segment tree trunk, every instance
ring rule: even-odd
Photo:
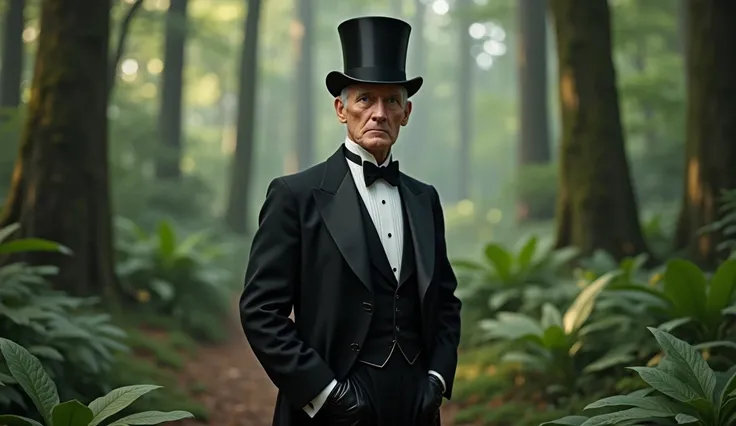
[[[552,0],[550,4],[555,23],[558,53],[560,106],[562,115],[562,136],[560,158],[560,182],[557,211],[556,247],[577,246],[587,255],[598,249],[605,250],[617,259],[649,251],[639,225],[637,204],[632,185],[624,144],[616,85],[615,69],[612,61],[610,12],[607,0]]]
[[[113,267],[111,212],[109,192],[107,137],[107,84],[109,61],[110,2],[95,0],[47,0],[42,3],[40,23],[41,28],[32,84],[33,89],[9,198],[0,225],[20,222],[20,237],[39,237],[56,241],[73,250],[73,255],[30,253],[23,257],[32,263],[57,265],[60,269],[54,280],[57,287],[77,295],[110,294],[117,288]]]
[[[736,58],[733,53],[736,49],[736,27],[732,26],[731,17],[736,16],[736,3],[711,0],[690,0],[687,11],[687,29],[686,58],[688,79],[687,86],[688,101],[686,123],[686,171],[683,200],[675,238],[676,247],[686,249],[693,259],[706,266],[711,266],[718,260],[717,245],[723,236],[716,232],[697,235],[701,228],[719,219],[719,197],[722,189],[736,189],[736,85]]]
[[[466,9],[471,6],[469,1],[464,1],[464,9],[460,11],[458,18],[458,65],[459,69],[457,74],[458,124],[458,171],[456,200],[469,199],[471,190],[471,152],[473,133],[473,110],[472,106],[473,100],[472,91],[474,62],[471,53],[472,39],[468,31],[471,22],[470,11]]]
[[[182,155],[182,143],[181,139],[182,127],[181,115],[182,111],[183,74],[187,19],[187,6],[188,0],[171,0],[166,16],[166,28],[162,78],[161,85],[161,106],[159,120],[159,127],[161,148],[156,162],[156,176],[160,179],[178,179],[181,175],[180,163]]]
[[[258,70],[258,39],[261,8],[261,0],[247,0],[247,16],[245,22],[243,49],[240,62],[236,144],[231,175],[229,198],[226,216],[226,220],[231,229],[241,234],[247,233],[248,198],[253,166],[253,154],[255,138],[255,121],[256,93]]]
[[[9,0],[3,31],[2,59],[0,63],[0,109],[7,108],[17,108],[21,102],[20,86],[23,67],[23,44],[22,35],[24,28],[24,14],[25,0]],[[2,116],[0,116],[0,125],[3,121]]]
[[[546,4],[545,0],[519,0],[518,7],[519,52],[518,60],[520,124],[518,146],[518,155],[519,173],[525,173],[525,167],[532,167],[549,164],[551,160],[548,111],[547,62],[547,35]],[[539,219],[549,219],[555,208],[551,196],[546,198],[526,188],[520,188],[517,213],[519,220]],[[530,179],[519,179],[520,183],[525,184]],[[542,202],[549,199],[549,203]]]
[[[297,125],[294,129],[294,142],[296,146],[297,160],[297,166],[300,171],[313,165],[315,146],[313,102],[314,98],[313,94],[314,68],[313,64],[314,54],[314,23],[313,0],[299,0],[298,5],[298,18],[300,32],[297,36],[295,78],[297,98],[295,114]]]
[[[117,69],[124,54],[129,31],[134,17],[142,5],[143,0],[136,0],[129,8],[123,20],[119,34],[114,56],[112,57],[109,69],[108,84],[108,100],[111,99],[113,91],[117,78]]]

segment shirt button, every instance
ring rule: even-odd
[[[385,200],[380,201],[383,202],[381,203],[385,205],[386,203],[386,201]]]
[[[394,267],[393,269],[392,267],[392,271],[395,272],[397,271],[397,268]]]
[[[390,233],[388,233],[388,238],[391,238],[392,236],[392,234]]]

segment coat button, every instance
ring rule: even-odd
[[[362,304],[364,311],[370,313],[373,311],[373,307],[371,303],[367,302],[363,302]]]
[[[358,352],[360,348],[360,345],[356,342],[352,342],[350,345],[351,350]]]

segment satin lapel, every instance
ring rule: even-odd
[[[419,291],[420,298],[423,300],[429,285],[433,277],[434,266],[435,262],[434,226],[433,217],[429,193],[425,192],[416,193],[402,179],[400,186],[401,195],[404,201],[404,205],[407,210],[407,215],[410,227],[416,260]]]
[[[342,147],[326,161],[326,168],[321,187],[313,190],[313,195],[321,216],[330,234],[346,262],[364,285],[371,291],[370,270],[365,233],[361,221],[361,214],[359,208],[359,195],[355,186],[344,157]]]

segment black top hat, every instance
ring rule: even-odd
[[[419,90],[423,83],[423,77],[417,77],[407,80],[405,70],[408,42],[412,26],[401,20],[388,17],[377,17],[361,17],[350,19],[341,23],[338,27],[343,52],[344,72],[332,71],[326,76],[326,85],[329,92],[335,97],[339,96],[344,88],[352,84],[362,83],[400,84],[406,88],[408,97],[412,96]]]

